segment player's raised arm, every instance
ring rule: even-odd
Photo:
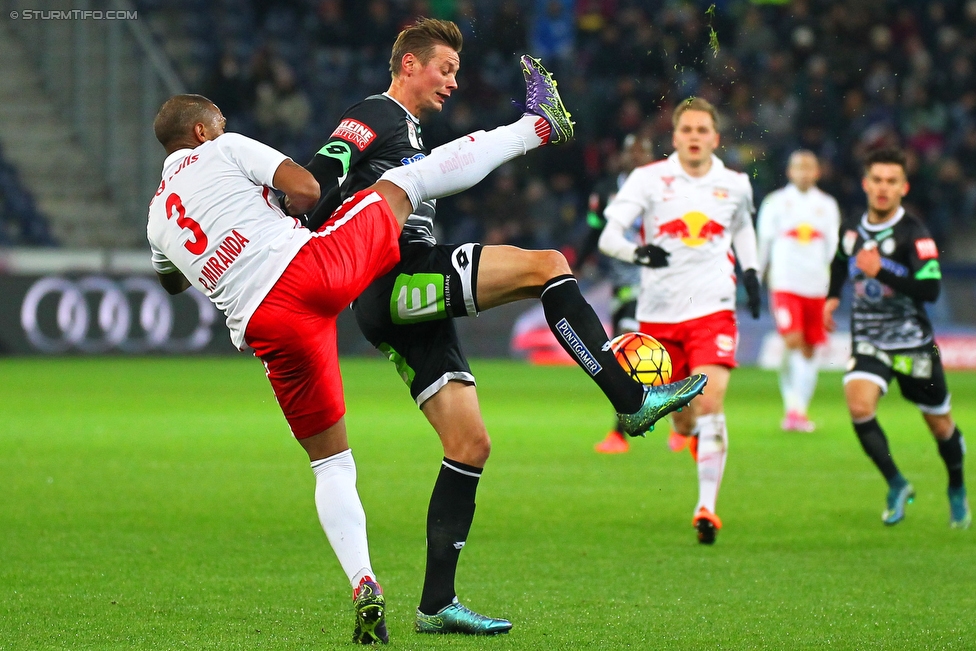
[[[628,239],[625,234],[638,218],[650,210],[651,201],[643,187],[646,182],[639,170],[635,170],[624,183],[615,197],[608,204],[604,211],[605,225],[598,241],[599,250],[606,255],[628,262],[638,262],[637,257],[638,245]],[[650,266],[666,266],[666,254],[662,264]]]

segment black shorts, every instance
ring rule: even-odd
[[[373,282],[353,304],[357,322],[366,339],[392,361],[419,407],[452,379],[473,384],[475,380],[461,347],[453,321],[456,317],[478,315],[476,282],[482,246],[474,243],[458,245],[432,245],[412,243],[400,246],[401,260],[390,272]]]
[[[950,412],[950,397],[939,351],[935,344],[915,349],[892,351],[883,351],[866,342],[854,342],[853,354],[844,377],[844,383],[854,379],[863,379],[873,382],[881,388],[883,394],[887,392],[891,378],[896,378],[903,397],[916,404],[924,414],[943,415]]]

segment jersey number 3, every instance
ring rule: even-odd
[[[208,238],[203,232],[199,224],[193,219],[186,216],[186,212],[179,195],[173,193],[168,196],[166,200],[166,213],[167,219],[172,218],[174,209],[178,215],[176,222],[182,228],[191,231],[193,238],[184,243],[185,248],[191,253],[195,255],[200,255],[206,251],[208,244]]]

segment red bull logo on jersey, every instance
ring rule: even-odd
[[[697,247],[723,235],[725,231],[725,227],[707,216],[702,212],[692,211],[677,219],[660,224],[657,233],[661,235],[679,239],[686,245],[692,247]]]
[[[786,232],[784,236],[795,239],[802,244],[808,244],[817,239],[824,239],[824,234],[810,224],[802,223],[795,228]]]

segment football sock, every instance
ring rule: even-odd
[[[698,456],[697,465],[699,481],[699,499],[695,512],[702,506],[712,513],[716,513],[717,496],[724,471],[727,455],[728,437],[724,414],[708,414],[697,417],[698,439]]]
[[[818,374],[817,362],[815,357],[809,358],[805,357],[802,351],[796,350],[791,352],[790,359],[792,386],[797,402],[797,408],[802,414],[806,414],[817,384]]]
[[[948,488],[961,488],[964,484],[963,469],[964,465],[965,443],[960,431],[957,426],[953,432],[951,437],[946,440],[937,440],[939,453],[945,463],[948,473],[949,479]]]
[[[365,513],[356,488],[356,466],[351,451],[347,450],[310,464],[316,479],[315,502],[320,522],[335,553],[353,588],[357,587],[364,576],[376,577],[371,568],[368,548]]]
[[[784,411],[788,414],[798,409],[798,400],[794,391],[791,360],[793,351],[786,349],[779,369],[779,384],[784,407]]]
[[[536,133],[532,116],[524,116],[511,125],[499,127],[491,131],[478,131],[435,148],[427,157],[412,164],[396,167],[384,173],[380,180],[387,180],[405,191],[415,209],[422,201],[452,195],[472,187],[499,166],[541,145],[543,141]]]
[[[454,582],[458,560],[471,526],[475,510],[475,497],[482,469],[451,460],[445,457],[433,489],[428,511],[426,528],[427,540],[427,554],[425,579],[419,608],[423,614],[433,615],[451,603],[456,595]]]
[[[887,439],[876,418],[860,422],[854,422],[853,425],[863,449],[891,486],[893,482],[897,483],[901,475],[892,458],[890,453]]]
[[[609,340],[601,322],[581,293],[576,278],[571,275],[556,276],[545,284],[541,294],[541,300],[548,325],[563,348],[593,379],[610,401],[618,413],[631,414],[639,411],[644,399],[644,387],[631,378],[617,361],[609,346]]]

